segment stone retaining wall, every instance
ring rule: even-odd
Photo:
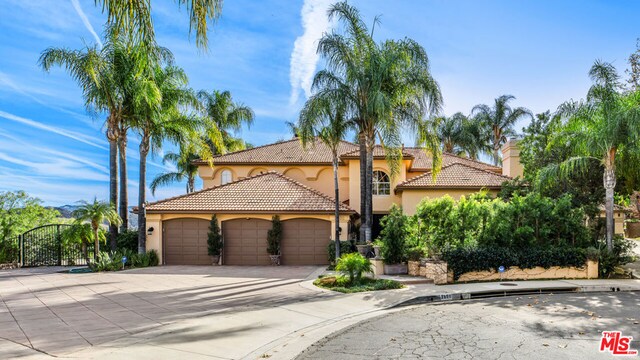
[[[433,280],[435,284],[444,284],[458,282],[485,281],[516,280],[562,279],[594,279],[598,278],[598,262],[589,260],[583,268],[569,267],[551,267],[547,269],[541,267],[537,267],[529,269],[522,269],[518,267],[511,267],[501,274],[495,270],[485,271],[468,272],[463,274],[454,282],[453,272],[448,269],[448,264],[444,261],[428,261],[420,267],[419,275]]]

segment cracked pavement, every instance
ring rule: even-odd
[[[624,336],[633,336],[632,349],[640,349],[640,292],[618,293],[579,293],[548,295],[531,295],[475,300],[451,303],[419,305],[365,321],[333,334],[308,348],[298,359],[470,359],[551,359],[566,358],[597,359],[612,358],[611,354],[598,352],[602,331],[621,330]]]

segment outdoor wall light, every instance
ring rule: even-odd
[[[150,235],[152,235],[154,230],[154,228],[153,227],[149,227],[147,230],[147,234]]]

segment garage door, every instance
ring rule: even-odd
[[[327,221],[315,219],[292,219],[283,221],[283,236],[281,248],[282,257],[281,260],[283,265],[323,265],[328,264],[328,258],[327,247],[331,238],[331,223]]]
[[[224,249],[223,264],[228,265],[270,265],[270,261],[267,251],[266,253],[267,244],[266,240],[268,231],[271,227],[271,222],[266,220],[256,219],[237,219],[222,222],[223,235],[224,239]]]
[[[207,238],[209,221],[201,219],[177,219],[163,222],[164,229],[163,233],[164,253],[164,263],[168,265],[211,265],[211,261],[207,251]]]

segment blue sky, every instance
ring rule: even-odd
[[[633,1],[471,1],[426,0],[404,1],[363,0],[351,2],[360,8],[368,23],[380,13],[382,24],[376,31],[378,39],[410,37],[425,46],[431,60],[433,75],[440,84],[445,102],[445,113],[468,112],[476,103],[491,103],[498,95],[511,94],[517,98],[514,104],[539,112],[556,108],[562,101],[583,97],[589,85],[588,70],[595,59],[610,61],[622,72],[640,34],[636,19],[640,3]],[[69,204],[81,199],[106,198],[108,190],[107,144],[102,126],[104,116],[86,114],[78,86],[60,69],[45,75],[36,65],[40,53],[48,47],[80,48],[96,41],[94,34],[101,34],[105,17],[91,0],[2,0],[0,18],[0,191],[22,189],[52,205]],[[320,34],[331,27],[325,17],[326,0],[261,0],[226,0],[220,20],[210,33],[210,53],[202,54],[188,35],[188,13],[179,11],[172,0],[152,0],[158,42],[172,50],[178,64],[186,70],[193,89],[230,90],[235,99],[254,108],[257,118],[251,129],[244,129],[240,135],[257,146],[290,136],[284,121],[294,121],[307,94],[310,77],[321,64],[315,55],[315,43]],[[132,138],[129,145],[130,193],[132,204],[137,198],[137,140]],[[151,201],[184,192],[183,183],[158,191]],[[167,169],[157,157],[150,159],[148,179]],[[414,141],[408,134],[405,143]]]

